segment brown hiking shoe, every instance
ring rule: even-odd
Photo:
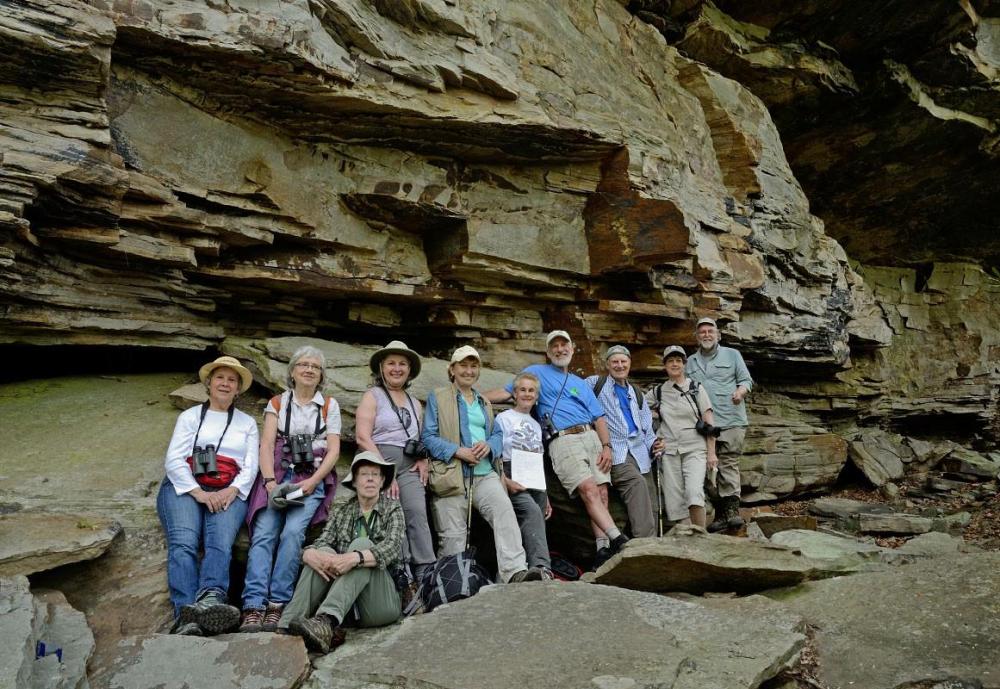
[[[338,625],[333,627],[325,617],[318,616],[307,619],[298,619],[291,622],[289,628],[291,632],[302,637],[308,649],[317,653],[326,654],[343,643],[346,637],[346,632]]]
[[[283,612],[284,604],[268,603],[263,619],[261,627],[261,631],[268,632],[275,632]]]
[[[256,633],[262,631],[262,625],[264,618],[264,611],[259,609],[249,609],[243,611],[240,625],[238,631],[241,633]]]

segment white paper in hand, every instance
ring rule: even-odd
[[[304,493],[303,489],[299,488],[289,493],[285,497],[289,500],[294,500],[303,497]]]
[[[514,449],[511,452],[511,479],[529,489],[545,491],[546,487],[542,453],[531,452]]]

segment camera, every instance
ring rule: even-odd
[[[213,478],[219,477],[216,459],[216,449],[214,445],[208,445],[204,447],[195,447],[192,454],[193,460],[193,473],[195,477],[206,476]]]
[[[550,415],[546,414],[543,418],[541,423],[542,429],[542,438],[543,446],[547,447],[549,443],[553,440],[557,432],[557,431],[552,422]]]
[[[314,469],[314,457],[312,448],[313,436],[308,434],[298,434],[289,436],[283,448],[283,454],[290,455],[290,459],[286,457],[286,467],[291,466],[295,474],[302,474],[311,473]]]
[[[695,430],[704,437],[719,437],[723,429],[708,423],[707,423],[700,419],[699,418],[696,422]]]
[[[416,438],[409,438],[404,445],[404,454],[410,457],[418,459],[426,458],[428,454],[426,447],[423,442]]]

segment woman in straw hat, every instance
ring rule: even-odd
[[[253,418],[235,408],[236,396],[250,387],[253,375],[233,357],[222,356],[200,368],[199,377],[207,389],[208,401],[180,413],[165,458],[166,475],[157,496],[157,511],[165,531],[168,549],[167,578],[176,620],[172,633],[195,635],[219,634],[234,629],[239,621],[239,609],[227,604],[231,550],[246,513],[246,502],[258,470],[258,430]],[[204,548],[204,558],[198,563],[199,546]]]
[[[408,534],[403,544],[403,562],[411,579],[420,580],[424,571],[436,561],[427,515],[425,492],[428,470],[428,461],[419,440],[422,411],[420,402],[405,390],[420,373],[421,363],[419,355],[397,339],[377,351],[369,358],[374,385],[364,393],[356,413],[356,439],[359,447],[395,464],[395,477],[387,488],[388,497],[401,500]]]

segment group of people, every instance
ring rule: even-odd
[[[175,616],[172,634],[209,635],[232,631],[275,631],[300,635],[312,651],[327,652],[343,639],[342,625],[351,613],[361,626],[383,626],[400,618],[403,599],[441,558],[467,549],[472,508],[492,527],[500,582],[515,583],[552,578],[545,524],[552,511],[544,488],[515,481],[525,466],[537,477],[545,454],[566,492],[581,499],[593,524],[596,567],[622,549],[628,540],[608,511],[608,483],[624,498],[633,538],[662,534],[661,503],[669,519],[705,526],[705,470],[718,468],[715,530],[736,525],[740,486],[738,461],[747,420],[742,401],[753,385],[740,353],[720,345],[716,322],[704,318],[697,324],[698,351],[690,357],[676,344],[662,352],[667,380],[644,394],[629,378],[632,357],[625,346],[611,346],[606,355],[607,374],[583,380],[569,370],[575,347],[567,331],[554,330],[545,339],[549,364],[529,366],[503,389],[478,390],[482,361],[474,347],[461,346],[451,355],[447,383],[429,393],[425,409],[407,389],[421,371],[421,357],[398,340],[376,351],[369,361],[374,381],[357,406],[355,432],[358,451],[342,484],[355,494],[334,504],[341,429],[339,404],[321,392],[328,364],[321,350],[306,345],[295,352],[288,363],[288,390],[267,402],[261,436],[254,419],[235,407],[236,396],[250,387],[253,375],[235,358],[223,355],[199,370],[208,400],[180,414],[167,453],[157,507],[168,540],[168,586]],[[249,528],[250,544],[241,610],[228,602],[231,549],[243,522]],[[324,522],[322,534],[303,551],[307,526]],[[428,493],[439,544],[435,550],[428,514]],[[513,408],[494,414],[495,403],[511,403]]]

